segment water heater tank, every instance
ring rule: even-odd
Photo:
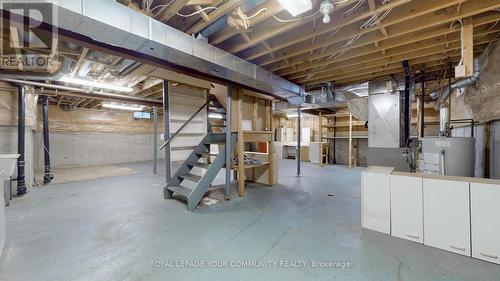
[[[444,175],[470,177],[474,177],[475,147],[475,138],[463,138],[457,137],[449,138],[443,137],[441,138],[424,138],[420,139],[422,144],[422,153],[419,164],[421,172],[428,174],[443,174],[443,166],[444,168]]]

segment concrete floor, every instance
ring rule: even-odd
[[[249,186],[246,196],[188,212],[184,204],[175,200],[163,200],[162,195],[162,177],[150,175],[150,162],[123,165],[141,172],[138,174],[48,186],[37,189],[23,198],[15,199],[7,210],[7,239],[6,250],[0,264],[0,280],[252,280],[468,280],[500,280],[500,266],[461,256],[360,228],[360,168],[349,170],[342,166],[321,168],[304,163],[302,178],[295,177],[295,162],[285,160],[280,163],[280,185],[274,188]],[[347,268],[312,268],[312,261],[347,261],[351,266]],[[180,264],[181,260],[195,262],[199,260],[229,262],[221,268],[196,268],[196,264]],[[266,268],[240,268],[240,261],[277,261],[276,266],[269,262]],[[167,260],[171,263],[185,268],[167,267]],[[294,260],[295,264],[280,264],[285,262]],[[298,261],[308,262],[305,268]]]

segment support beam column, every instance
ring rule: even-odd
[[[297,115],[298,113],[297,120],[297,146],[296,151],[297,169],[297,176],[300,176],[301,172],[301,109],[300,104],[297,108]]]
[[[463,28],[461,36],[462,36],[462,50],[463,64],[465,67],[465,76],[468,77],[473,76],[474,72],[474,64],[473,60],[474,50],[474,30],[473,32],[474,26],[471,18],[470,17],[463,20]]]
[[[164,124],[164,141],[166,141],[171,137],[170,130],[170,83],[168,80],[164,80],[163,85],[163,92]],[[165,147],[165,167],[166,183],[170,182],[172,172],[171,171],[171,141]]]
[[[44,179],[43,181],[44,185],[48,184],[54,179],[53,175],[51,175],[50,153],[49,130],[49,123],[48,118],[49,105],[48,96],[42,96],[43,118],[43,128],[44,162]]]
[[[153,128],[153,174],[156,175],[158,174],[158,108],[155,104],[155,106],[153,106],[153,123],[154,121]]]
[[[20,155],[18,159],[18,165],[17,163],[18,168],[17,187],[17,195],[20,196],[26,194],[27,190],[25,180],[25,89],[22,84],[17,85],[18,91],[18,154]]]
[[[231,166],[232,168],[231,162],[233,149],[231,140],[232,128],[232,99],[232,85],[230,82],[227,86],[227,91],[226,114],[226,144],[225,149],[226,149],[225,153],[226,159],[226,167],[225,171],[226,171],[225,179],[226,183],[225,190],[225,199],[230,201],[231,187]]]

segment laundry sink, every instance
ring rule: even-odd
[[[20,155],[18,154],[0,154],[0,177],[4,180],[8,180],[13,174],[16,166],[17,160],[18,159]]]
[[[16,165],[18,159],[20,155],[18,154],[0,154],[0,258],[3,252],[5,241],[5,211],[4,187],[3,185],[5,181],[9,181],[14,172]]]

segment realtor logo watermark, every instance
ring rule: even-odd
[[[58,41],[56,28],[57,24],[57,6],[44,1],[18,0],[0,0],[0,9],[2,12],[0,19],[0,34],[1,38],[0,47],[0,69],[11,70],[35,71],[40,70],[50,72],[58,68],[59,64],[57,53],[57,45]],[[43,24],[45,28],[41,29]]]

